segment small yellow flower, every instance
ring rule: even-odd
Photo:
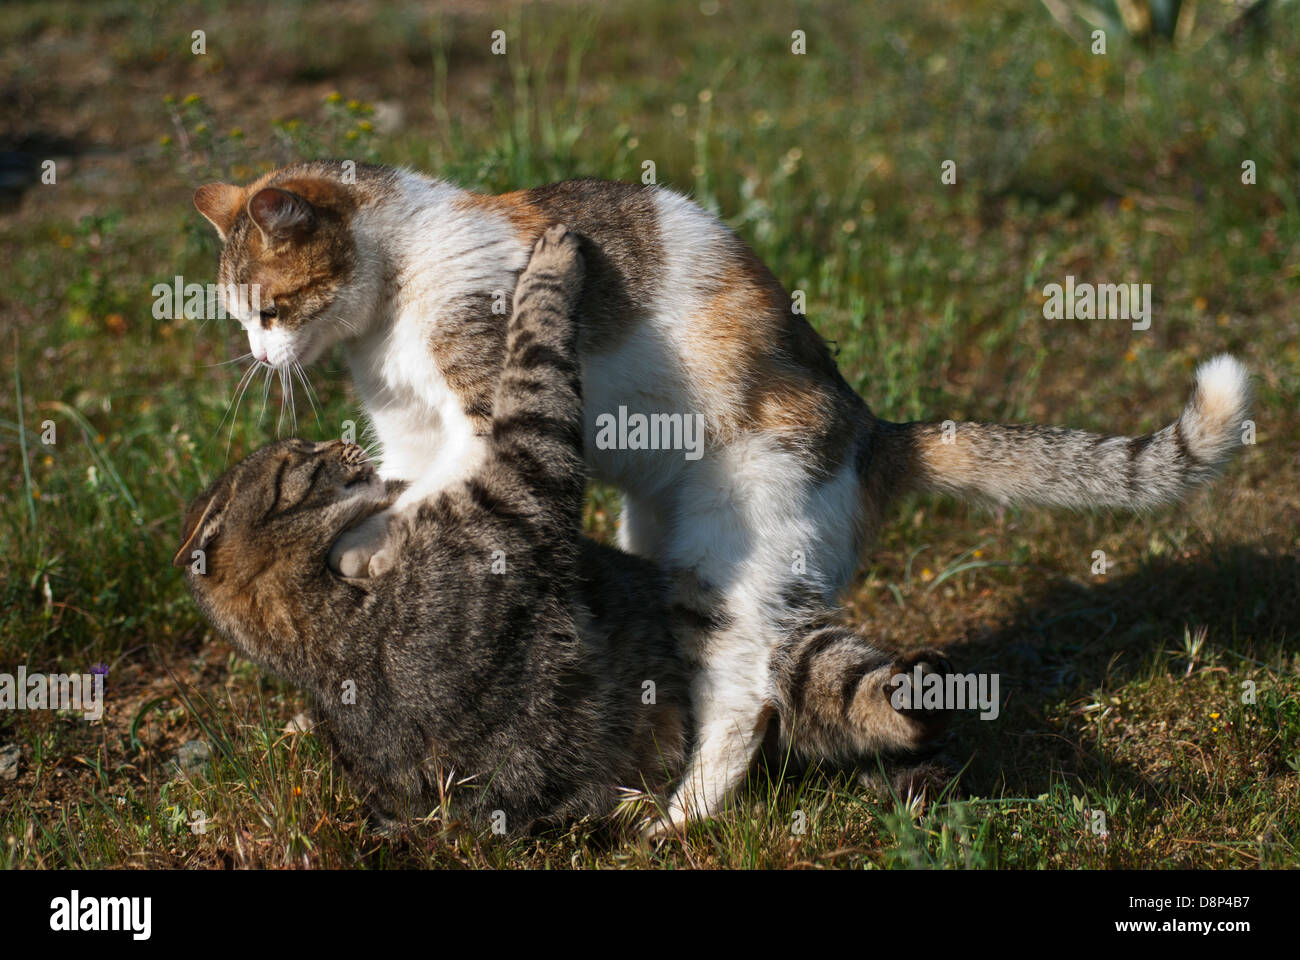
[[[978,549],[973,552],[973,558],[982,558],[983,554],[982,550],[978,550]]]
[[[165,147],[170,145],[172,142],[172,137],[169,135],[164,135],[159,138],[160,145]]]
[[[167,94],[162,98],[162,102],[166,105],[171,105],[175,103],[175,97],[171,94]]]
[[[40,500],[40,490],[34,487],[31,491],[31,496],[33,500]]]
[[[349,130],[346,135],[345,138],[350,141],[354,141],[358,139],[359,135],[358,131],[354,130]]]
[[[43,459],[43,463],[46,467],[53,465],[53,460],[52,456],[46,455]]]
[[[1135,207],[1135,201],[1130,197],[1125,196],[1119,202],[1120,209],[1125,212],[1131,212]]]
[[[233,139],[238,139],[243,137],[243,133],[242,128],[236,127],[231,129],[229,133],[229,137]]]
[[[1220,713],[1216,712],[1212,712],[1210,715],[1211,720],[1212,719],[1217,719],[1220,717]]]
[[[923,581],[928,582],[932,580],[934,576],[933,571],[927,567],[922,570],[921,577]]]
[[[72,236],[68,235],[62,235],[59,239],[59,244],[62,249],[70,249],[73,245],[74,241]]]
[[[362,120],[358,125],[358,127],[361,131],[368,132],[373,131],[373,126],[371,122],[366,120]]]
[[[345,106],[351,111],[358,111],[362,106],[361,101],[354,99],[350,99]]]
[[[1126,352],[1124,356],[1125,362],[1130,363],[1134,363],[1137,357],[1137,353],[1131,349]]]
[[[337,103],[341,101],[342,97],[337,91],[333,91],[324,98],[327,103]]]
[[[201,97],[195,93],[191,93],[184,98],[183,103],[185,105],[192,105],[201,102]]]
[[[1220,327],[1228,327],[1230,320],[1229,315],[1225,313],[1220,313],[1216,319],[1216,324]]]
[[[1202,312],[1206,310],[1208,306],[1208,300],[1202,296],[1198,296],[1195,300],[1193,304],[1195,310]]]
[[[201,134],[207,131],[208,128],[206,123],[201,123],[195,126],[195,134]]]

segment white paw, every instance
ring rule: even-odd
[[[340,535],[330,550],[328,561],[331,568],[343,576],[355,578],[380,575],[391,568],[393,560],[391,552],[386,549],[388,539],[389,515],[387,511],[376,514]]]
[[[641,827],[638,834],[642,840],[651,844],[656,844],[682,832],[685,823],[678,824],[662,817],[652,819]]]
[[[675,801],[666,810],[661,809],[642,823],[638,832],[641,840],[654,844],[673,837],[682,835],[693,818]]]

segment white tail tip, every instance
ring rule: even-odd
[[[1203,415],[1212,422],[1222,424],[1233,424],[1246,415],[1250,401],[1249,371],[1241,362],[1229,354],[1221,354],[1203,363],[1196,372],[1196,381]]]

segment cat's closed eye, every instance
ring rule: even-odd
[[[275,469],[269,514],[286,512],[301,506],[319,505],[334,500],[344,491],[368,487],[378,479],[374,469],[358,446],[336,442],[318,445],[295,439],[291,449],[285,451]]]
[[[275,474],[273,508],[282,512],[300,504],[309,495],[328,466],[326,459],[320,456],[304,458],[290,454],[283,459]]]

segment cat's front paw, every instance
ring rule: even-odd
[[[379,576],[392,567],[393,557],[388,547],[390,517],[388,511],[376,514],[340,535],[329,551],[328,562],[332,570],[343,576],[353,578]]]
[[[570,231],[565,224],[554,224],[546,229],[535,243],[530,266],[537,266],[562,270],[569,268],[578,254],[580,246],[578,236]]]

